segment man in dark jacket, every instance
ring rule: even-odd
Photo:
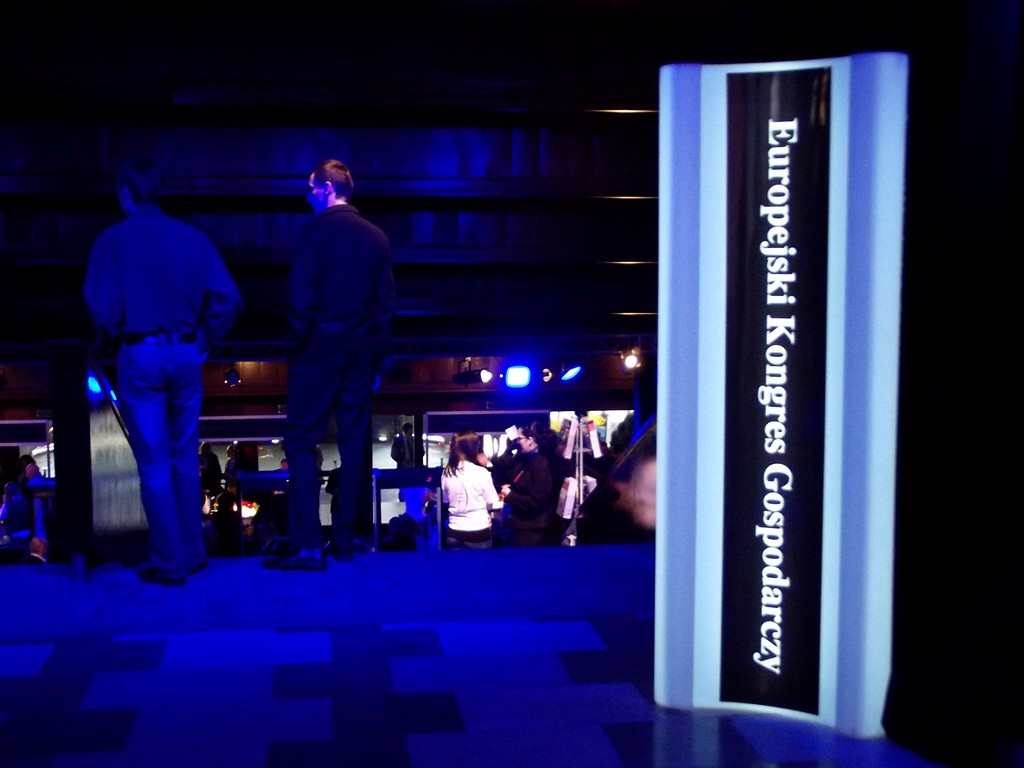
[[[394,293],[389,240],[382,230],[362,217],[348,201],[353,187],[352,175],[344,163],[331,159],[322,163],[310,174],[308,201],[316,216],[301,229],[287,288],[288,309],[293,346],[288,359],[288,396],[285,449],[289,465],[289,541],[292,553],[263,561],[267,568],[320,570],[326,567],[319,513],[320,476],[317,467],[317,443],[323,439],[332,413],[336,421],[341,466],[338,485],[344,490],[331,524],[331,550],[340,559],[351,558],[354,519],[359,506],[370,504],[371,480],[370,402],[390,343]]]
[[[418,447],[415,440],[414,427],[412,423],[407,422],[402,425],[402,433],[395,438],[390,449],[390,457],[395,461],[398,468],[413,468],[422,464],[424,450],[421,443]]]

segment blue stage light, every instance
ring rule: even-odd
[[[529,366],[519,365],[512,365],[507,368],[505,372],[505,382],[507,387],[512,388],[522,388],[528,386],[531,380],[531,372]]]
[[[99,382],[97,378],[93,375],[89,375],[87,379],[87,384],[88,390],[94,394],[100,394],[102,390]]]
[[[561,376],[561,381],[569,381],[575,379],[582,371],[582,365],[573,365],[565,368]]]

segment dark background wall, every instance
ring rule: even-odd
[[[4,294],[0,365],[34,360],[46,340],[90,335],[79,289],[94,235],[118,217],[108,175],[120,154],[141,144],[153,146],[169,168],[167,208],[212,233],[245,295],[246,312],[219,353],[221,360],[277,360],[283,325],[280,291],[296,229],[305,218],[305,178],[316,161],[338,155],[352,166],[357,181],[353,202],[392,236],[399,293],[394,404],[411,405],[447,375],[417,374],[417,360],[531,351],[605,354],[634,338],[656,348],[658,66],[669,63],[785,60],[889,49],[911,54],[902,346],[894,685],[887,726],[898,739],[941,756],[985,755],[999,734],[1019,729],[1019,665],[1007,665],[1012,634],[1006,605],[1022,584],[1014,533],[1019,505],[1006,489],[1015,434],[996,435],[994,426],[1012,423],[1010,311],[1016,306],[1020,156],[1020,2],[955,2],[951,4],[616,0],[567,2],[456,0],[427,3],[379,1],[255,9],[248,5],[153,2],[118,11],[29,9],[20,23],[5,23],[0,44],[0,285]],[[37,396],[33,387],[0,391],[10,409]],[[263,392],[268,405],[281,391],[273,376]],[[996,701],[983,689],[990,681],[1005,695]]]

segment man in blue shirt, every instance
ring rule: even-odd
[[[370,406],[378,375],[390,343],[394,296],[390,244],[385,234],[348,203],[354,185],[349,168],[337,160],[326,160],[310,173],[308,201],[316,215],[301,229],[287,288],[292,347],[288,361],[288,390],[285,450],[289,465],[289,554],[263,561],[267,568],[287,570],[322,570],[326,566],[319,512],[320,479],[317,463],[317,443],[323,439],[331,416],[336,420],[340,460],[338,505],[332,517],[330,540],[334,556],[345,561],[352,558],[353,525],[359,507],[369,504],[371,487],[370,437]]]
[[[165,214],[160,207],[160,176],[153,158],[138,155],[123,163],[116,178],[117,197],[127,219],[102,232],[92,248],[85,280],[84,295],[101,339],[121,344],[117,356],[118,398],[139,472],[141,496],[149,530],[150,560],[138,569],[138,576],[145,582],[175,587],[206,565],[201,516],[201,492],[197,456],[202,389],[202,366],[209,342],[227,334],[242,306],[241,295],[214,244],[200,231]]]

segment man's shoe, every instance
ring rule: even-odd
[[[164,586],[184,586],[186,582],[185,576],[177,577],[171,577],[159,570],[156,566],[150,565],[143,565],[137,569],[136,573],[138,577],[142,582]]]
[[[323,557],[322,551],[318,549],[303,549],[293,555],[287,556],[269,557],[263,560],[263,567],[275,570],[304,570],[319,571],[326,570],[327,564]]]

